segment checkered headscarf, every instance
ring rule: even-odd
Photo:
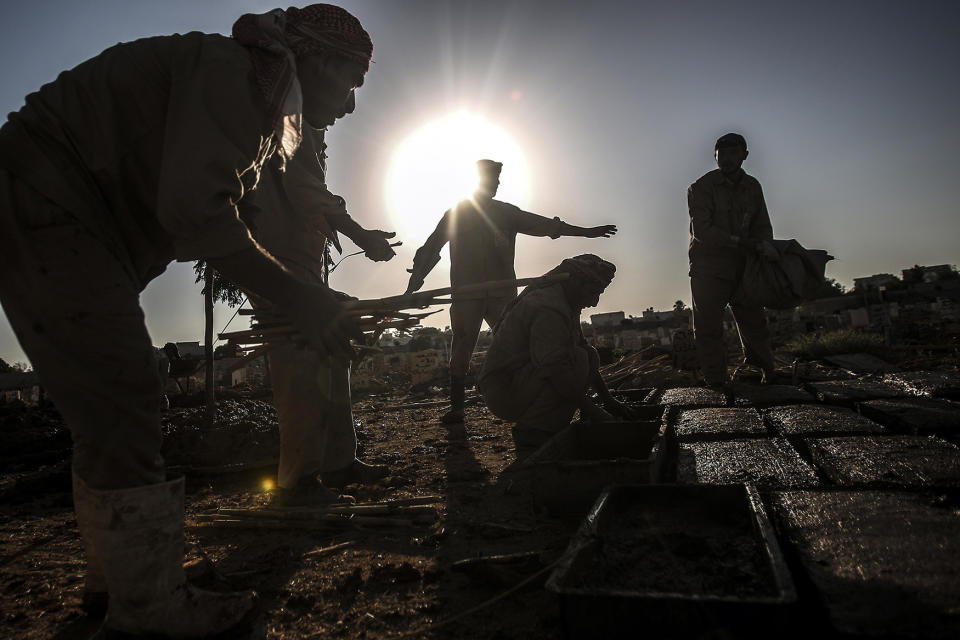
[[[275,134],[280,144],[280,151],[285,160],[291,158],[301,139],[302,95],[296,71],[296,58],[317,53],[330,54],[359,61],[369,67],[373,50],[372,41],[356,17],[340,7],[327,4],[314,4],[303,8],[290,7],[286,11],[278,9],[262,14],[244,14],[233,24],[232,34],[235,39],[250,50],[259,88],[266,102]]]

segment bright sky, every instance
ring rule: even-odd
[[[618,275],[593,313],[621,310],[638,315],[645,307],[670,308],[678,298],[690,303],[686,256],[688,229],[685,192],[690,182],[713,168],[712,145],[717,136],[732,130],[745,134],[751,152],[745,167],[764,187],[776,236],[831,251],[837,258],[827,273],[849,287],[853,278],[923,264],[960,263],[960,118],[960,4],[952,0],[905,3],[833,0],[729,2],[663,1],[628,2],[359,0],[341,2],[362,21],[374,40],[374,64],[357,98],[357,112],[338,123],[329,134],[330,187],[345,197],[352,215],[367,228],[397,229],[404,244],[393,262],[375,264],[355,256],[333,273],[331,285],[362,298],[402,293],[414,253],[447,206],[435,196],[444,186],[425,160],[422,169],[391,166],[399,150],[420,143],[451,117],[488,126],[483,141],[497,143],[488,155],[504,161],[504,192],[531,211],[584,226],[613,223],[621,233],[608,240],[522,238],[518,244],[517,274],[539,275],[570,255],[593,251],[618,265]],[[25,95],[69,68],[118,41],[191,30],[227,33],[241,12],[270,10],[275,3],[243,0],[38,0],[4,4],[0,43],[0,109],[18,110]],[[142,297],[154,343],[201,338],[203,303],[189,264],[178,264],[150,284]],[[0,357],[10,362],[26,360],[5,320],[0,319]],[[447,286],[447,252],[425,287]],[[233,311],[217,309],[218,330]],[[398,200],[407,212],[421,210],[395,220]],[[434,324],[449,324],[444,312]]]

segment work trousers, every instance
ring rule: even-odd
[[[770,337],[763,307],[733,303],[732,299],[737,287],[737,280],[697,275],[692,275],[691,280],[693,318],[696,346],[702,372],[707,384],[719,384],[727,381],[727,363],[722,324],[725,308],[730,305],[738,330],[745,361],[771,372],[775,366],[770,343]]]
[[[546,379],[545,372],[530,361],[515,371],[493,373],[480,380],[479,389],[487,406],[493,414],[502,419],[517,423],[513,430],[513,437],[518,450],[537,447],[559,431],[568,426],[585,394],[590,381],[591,370],[596,370],[598,362],[595,349],[590,348],[578,348],[575,352],[573,370],[576,386],[583,389],[583,393],[578,396],[561,395]]]
[[[119,257],[99,237],[69,213],[10,174],[0,168],[0,236],[4,244],[0,256],[0,301],[14,332],[73,436],[73,472],[94,490],[123,489],[164,482],[165,476],[161,451],[160,406],[162,391],[157,361],[139,303],[140,289]]]
[[[311,349],[301,349],[291,345],[272,349],[268,355],[275,410],[277,414],[280,437],[280,453],[278,473],[278,486],[291,489],[303,478],[321,473],[342,469],[352,463],[356,456],[357,442],[352,415],[352,403],[350,389],[350,366],[348,362],[320,355]],[[315,284],[322,284],[312,273],[295,265],[286,265],[293,275]],[[267,301],[254,295],[248,295],[254,308],[271,308]]]
[[[482,323],[484,319],[491,328],[495,325],[507,304],[517,296],[458,299],[451,304],[450,312],[452,335],[451,353],[449,366],[451,378],[463,378],[467,373],[472,355],[477,342]]]

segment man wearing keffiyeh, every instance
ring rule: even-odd
[[[311,348],[330,356],[351,357],[350,338],[359,334],[327,288],[297,278],[254,241],[237,211],[257,185],[262,167],[276,154],[290,162],[302,138],[303,121],[321,129],[354,110],[354,90],[361,84],[372,55],[371,39],[355,17],[333,5],[315,5],[241,17],[234,27],[234,38],[200,33],[149,38],[115,46],[68,71],[26,98],[26,105],[0,129],[0,233],[6,248],[0,255],[0,302],[24,349],[72,433],[75,510],[88,562],[86,593],[109,592],[105,633],[133,637],[200,638],[223,633],[250,622],[253,593],[209,593],[186,584],[183,571],[183,478],[167,479],[160,453],[159,375],[139,299],[141,290],[172,261],[206,260],[230,280],[271,301],[291,319]]]
[[[518,458],[524,457],[568,424],[578,409],[585,420],[611,420],[611,413],[629,416],[629,409],[611,396],[599,373],[599,358],[595,349],[586,343],[580,327],[580,315],[583,308],[596,306],[602,293],[613,279],[616,269],[614,265],[593,254],[583,254],[566,260],[545,275],[568,274],[567,280],[529,286],[506,306],[493,331],[493,341],[485,358],[478,387],[490,411],[500,418],[516,423],[512,430]],[[606,410],[594,405],[586,393],[591,386],[598,392]]]

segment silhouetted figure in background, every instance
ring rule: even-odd
[[[758,366],[768,382],[774,374],[774,361],[763,307],[734,302],[733,297],[740,283],[748,252],[756,252],[770,259],[776,259],[778,254],[770,243],[773,233],[760,183],[742,170],[741,166],[748,154],[745,138],[737,133],[729,133],[716,140],[715,155],[718,169],[705,174],[688,188],[688,198],[691,235],[689,253],[693,316],[696,344],[701,368],[706,384],[718,387],[727,383],[727,364],[722,325],[724,310],[730,304],[738,329],[746,363]]]
[[[276,501],[284,505],[317,504],[348,498],[333,490],[350,484],[375,481],[386,475],[389,470],[384,466],[366,464],[357,458],[357,441],[352,413],[348,360],[287,344],[274,347],[269,354],[271,382],[280,435],[280,449]],[[345,200],[327,189],[324,132],[304,125],[302,142],[283,172],[277,157],[263,171],[260,184],[247,205],[242,200],[238,209],[252,227],[253,238],[300,280],[324,287],[324,249],[328,240],[340,252],[338,233],[342,233],[363,249],[372,261],[387,261],[395,255],[389,241],[393,233],[365,229],[348,214]],[[261,296],[250,296],[253,306],[260,309],[273,306]]]
[[[551,219],[524,211],[513,205],[493,199],[497,192],[502,163],[484,159],[477,162],[478,188],[472,197],[462,201],[446,212],[423,246],[417,250],[407,292],[417,291],[423,286],[425,277],[440,260],[440,251],[446,243],[450,243],[450,283],[454,288],[480,282],[517,279],[514,269],[516,235],[521,234],[557,239],[562,236],[609,237],[617,232],[616,226],[608,225],[586,228],[567,224],[558,217]],[[441,418],[446,423],[460,423],[464,417],[465,377],[483,320],[491,327],[495,325],[503,309],[517,294],[517,287],[508,287],[501,290],[463,297],[455,297],[450,309],[451,327],[453,332],[450,361],[450,411]]]
[[[564,260],[547,275],[569,273],[569,278],[559,282],[530,285],[515,299],[508,304],[494,330],[493,340],[485,359],[478,386],[489,409],[498,417],[516,423],[512,430],[519,460],[569,424],[578,408],[584,420],[611,420],[612,416],[594,404],[586,394],[592,385],[608,410],[626,418],[630,410],[611,396],[599,373],[599,358],[596,349],[586,343],[581,330],[580,315],[583,308],[596,306],[602,293],[613,279],[616,267],[591,253]]]

